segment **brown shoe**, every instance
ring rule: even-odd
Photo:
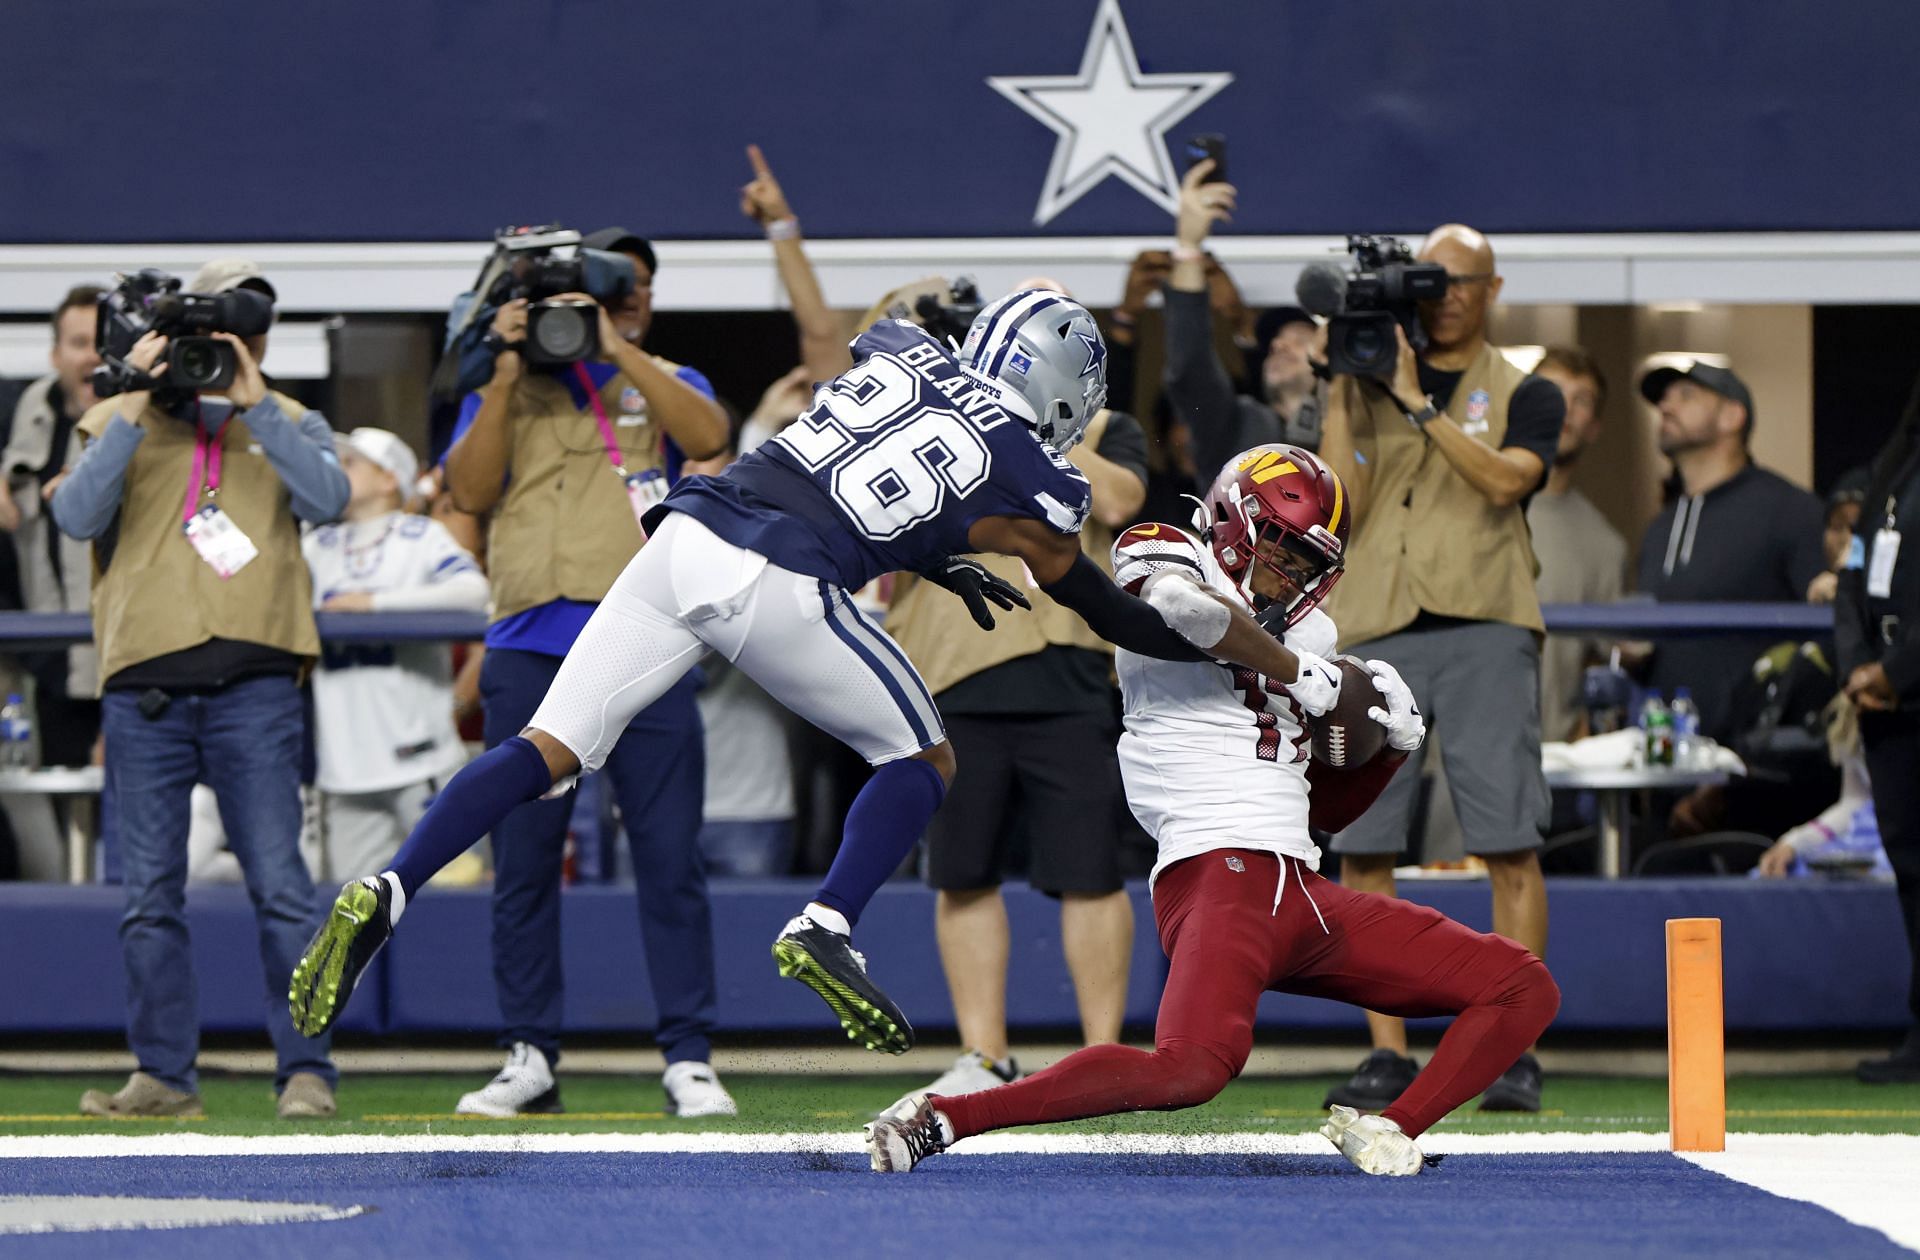
[[[121,1090],[111,1095],[99,1090],[88,1090],[82,1096],[79,1107],[82,1114],[108,1118],[172,1117],[179,1118],[201,1118],[205,1113],[199,1094],[175,1090],[143,1071],[135,1071]]]
[[[322,1077],[314,1073],[300,1072],[291,1076],[279,1097],[277,1110],[279,1118],[283,1120],[329,1118],[336,1114],[336,1104],[333,1091]]]

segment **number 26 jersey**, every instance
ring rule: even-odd
[[[1038,440],[1021,418],[1005,408],[995,385],[964,373],[949,351],[921,329],[903,321],[881,321],[853,341],[854,368],[816,389],[814,405],[763,447],[742,457],[720,476],[687,478],[654,512],[682,511],[730,543],[759,553],[783,568],[856,590],[881,573],[925,570],[947,557],[974,551],[967,534],[974,522],[990,515],[1039,519],[1064,536],[1078,533],[1090,508],[1090,485],[1073,466]]]

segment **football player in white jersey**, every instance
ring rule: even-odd
[[[312,680],[317,768],[322,807],[317,853],[307,854],[316,879],[338,879],[387,865],[438,789],[466,760],[453,719],[450,648],[444,643],[328,643]],[[331,612],[485,610],[489,584],[472,557],[439,522],[400,510],[413,489],[418,463],[402,439],[387,430],[363,427],[336,438],[353,493],[342,521],[309,531],[303,540],[317,610]]]
[[[1379,1116],[1336,1106],[1322,1132],[1363,1172],[1412,1175],[1424,1165],[1413,1139],[1494,1081],[1552,1020],[1560,995],[1542,962],[1518,944],[1459,925],[1426,906],[1346,889],[1318,875],[1319,854],[1307,827],[1338,831],[1365,810],[1425,732],[1410,692],[1390,665],[1367,661],[1381,700],[1368,714],[1386,728],[1386,745],[1371,763],[1337,772],[1310,758],[1309,711],[1288,689],[1244,670],[1209,662],[1157,661],[1121,650],[1116,659],[1127,712],[1120,750],[1129,803],[1160,848],[1151,883],[1161,942],[1171,961],[1152,1053],[1115,1045],[1092,1046],[1025,1080],[966,1096],[910,1096],[866,1128],[873,1169],[900,1173],[961,1139],[1001,1128],[1131,1111],[1190,1107],[1212,1099],[1247,1062],[1260,994],[1276,991],[1331,998],[1410,1017],[1456,1014],[1425,1072]],[[1116,542],[1115,581],[1140,590],[1190,642],[1215,644],[1231,608],[1247,609],[1303,659],[1332,654],[1336,627],[1318,606],[1340,575],[1353,511],[1338,477],[1304,448],[1264,445],[1234,458],[1217,478],[1196,521],[1199,538],[1167,524],[1136,525]]]

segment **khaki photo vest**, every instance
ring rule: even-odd
[[[643,541],[623,479],[612,467],[593,408],[577,408],[565,383],[549,375],[528,373],[519,379],[509,402],[509,483],[489,522],[488,563],[495,621],[561,599],[591,603],[600,602]],[[627,377],[616,374],[598,391],[628,473],[662,468],[661,432],[638,389]],[[665,371],[673,372],[677,365],[655,358]]]
[[[288,490],[236,412],[218,434],[223,464],[217,494],[212,498],[247,536],[260,554],[226,580],[199,556],[183,532],[182,512],[192,477],[197,426],[150,405],[134,422],[146,432],[127,468],[115,536],[104,564],[101,544],[93,545],[91,608],[102,684],[125,668],[219,638],[260,644],[306,658],[316,658],[320,648],[312,612],[311,583]],[[89,442],[100,437],[124,400],[112,397],[93,406],[76,426]],[[307,409],[286,396],[271,394],[289,420],[297,422]]]
[[[1362,508],[1348,546],[1344,574],[1325,605],[1338,626],[1343,649],[1405,629],[1422,611],[1445,617],[1510,623],[1544,634],[1535,584],[1537,566],[1522,505],[1495,506],[1466,480],[1384,392],[1344,379],[1356,448],[1370,473]],[[1506,433],[1511,396],[1527,376],[1487,345],[1463,374],[1445,410],[1473,439],[1498,450]]]

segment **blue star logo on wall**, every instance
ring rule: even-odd
[[[1142,73],[1118,0],[1100,0],[1077,75],[988,77],[989,85],[1059,136],[1035,214],[1035,224],[1045,225],[1109,176],[1116,176],[1170,213],[1177,209],[1179,185],[1166,145],[1165,133],[1233,81],[1232,73]]]
[[[1088,354],[1088,363],[1080,374],[1084,377],[1093,374],[1106,360],[1107,350],[1101,338],[1096,335],[1076,331],[1073,335],[1083,342]]]

